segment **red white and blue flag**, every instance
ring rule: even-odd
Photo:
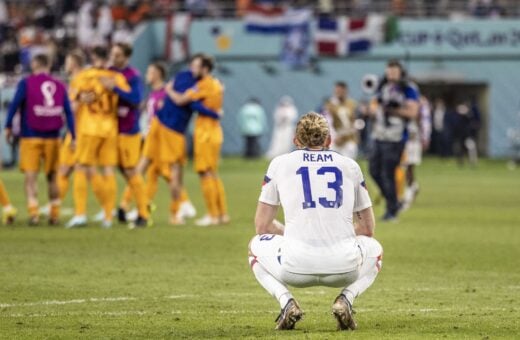
[[[356,53],[369,51],[372,46],[383,42],[384,38],[384,28],[386,20],[383,15],[372,14],[362,19],[354,19],[343,16],[337,17],[322,17],[318,19],[317,26],[315,33],[316,52],[320,55],[333,56],[343,56]]]
[[[298,9],[282,6],[280,1],[272,0],[263,0],[259,1],[255,1],[249,8],[244,17],[245,27],[248,32],[253,33],[262,33],[266,34],[287,33],[291,28],[307,26],[310,22],[312,17],[312,11],[307,8]]]

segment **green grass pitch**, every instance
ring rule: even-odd
[[[232,221],[230,225],[203,229],[194,226],[172,227],[167,225],[168,196],[163,184],[156,199],[155,227],[145,230],[128,230],[121,225],[105,231],[94,224],[79,230],[43,226],[32,229],[24,225],[26,219],[21,175],[17,172],[2,172],[1,176],[20,212],[18,224],[12,227],[0,226],[0,339],[45,338],[59,339],[88,338],[124,339],[133,338],[158,339],[256,338],[327,339],[348,337],[354,339],[472,338],[477,339],[520,338],[520,172],[507,170],[504,162],[482,161],[478,169],[458,168],[452,161],[428,160],[418,169],[421,191],[416,206],[401,216],[399,224],[378,224],[376,234],[384,248],[383,269],[375,283],[355,304],[359,329],[347,334],[337,332],[329,308],[339,290],[326,288],[292,290],[306,313],[294,332],[275,332],[273,322],[279,311],[277,302],[260,287],[249,270],[247,260],[247,243],[254,233],[253,218],[260,186],[267,163],[225,159],[221,171],[227,190]],[[197,209],[203,210],[198,180],[190,169],[186,175],[187,186]],[[91,214],[97,209],[92,199],[89,205]],[[373,192],[376,186],[368,179],[369,189]],[[380,216],[383,208],[377,205],[376,212]],[[70,194],[65,206],[71,207]]]

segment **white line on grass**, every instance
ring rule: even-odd
[[[92,302],[109,302],[128,301],[137,300],[133,297],[108,297],[106,298],[94,298],[78,299],[66,300],[62,301],[56,300],[43,301],[22,303],[18,303],[8,304],[4,303],[0,304],[0,308],[21,307],[31,306],[48,305],[57,305],[76,304],[80,304]]]

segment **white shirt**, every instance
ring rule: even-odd
[[[284,241],[282,249],[281,265],[289,272],[304,274],[331,274],[348,272],[356,269],[359,264],[360,256],[353,224],[353,212],[364,210],[372,205],[359,165],[353,160],[333,151],[298,150],[278,157],[271,161],[264,182],[259,201],[271,205],[281,205],[284,211],[285,219]]]

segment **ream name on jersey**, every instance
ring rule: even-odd
[[[308,153],[307,152],[303,153],[303,161],[306,162],[332,162],[333,160],[333,155],[331,154],[311,153]]]

